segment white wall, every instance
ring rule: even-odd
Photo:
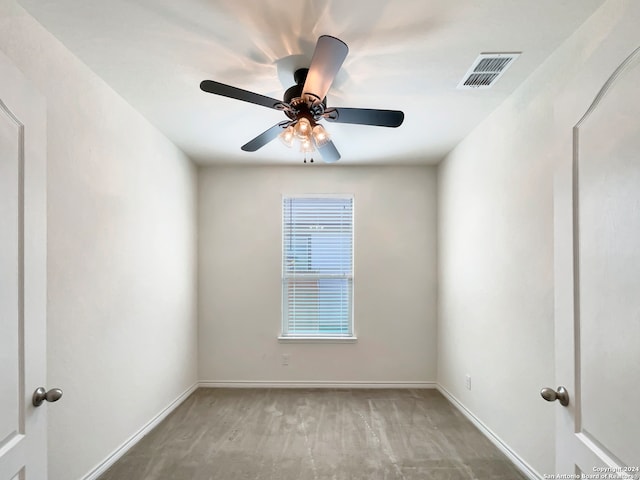
[[[616,0],[608,2],[569,39],[498,109],[451,152],[440,166],[438,175],[439,271],[438,382],[540,474],[554,472],[555,437],[554,420],[557,406],[543,402],[538,393],[543,386],[556,387],[554,355],[553,200],[554,175],[558,169],[570,167],[572,156],[572,127],[578,121],[610,74],[640,42],[637,26],[640,11],[633,1]],[[465,374],[472,376],[472,390],[465,389]]]
[[[172,144],[12,1],[3,0],[0,4],[0,47],[47,98],[48,210],[48,386],[62,387],[65,396],[56,404],[49,405],[49,480],[69,480],[81,478],[197,380],[196,349],[196,172],[186,157]]]
[[[199,364],[201,381],[218,382],[433,382],[436,374],[436,218],[435,168],[426,167],[354,167],[310,165],[287,167],[213,167],[201,169],[199,173]],[[357,344],[282,344],[277,341],[281,324],[281,195],[296,193],[354,193],[355,258],[354,269],[354,313]],[[289,366],[281,366],[281,356],[284,352],[292,355]]]

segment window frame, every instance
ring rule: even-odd
[[[333,193],[327,194],[316,193],[312,194],[282,194],[280,199],[281,227],[281,300],[280,333],[277,340],[282,343],[353,343],[357,341],[355,326],[354,296],[355,288],[355,259],[354,255],[355,245],[355,198],[353,194],[343,193]],[[285,218],[284,214],[285,202],[288,199],[295,199],[298,198],[302,199],[325,198],[330,198],[351,200],[351,275],[348,277],[351,281],[351,295],[349,307],[350,316],[349,321],[350,333],[346,334],[291,334],[287,333],[288,319],[286,315],[287,305],[285,298],[285,284],[286,278],[285,265],[286,261],[285,240]]]

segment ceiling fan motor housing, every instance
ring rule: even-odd
[[[294,80],[296,84],[286,90],[283,97],[284,103],[290,105],[299,112],[297,115],[289,111],[284,111],[289,118],[295,120],[300,117],[306,117],[310,120],[315,120],[315,115],[310,111],[310,106],[305,98],[303,98],[303,90],[309,69],[307,68],[299,68],[294,73]],[[322,111],[326,106],[326,96],[322,101]]]

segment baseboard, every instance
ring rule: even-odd
[[[436,382],[375,382],[353,381],[218,381],[213,380],[209,381],[200,381],[199,386],[203,388],[352,388],[375,389],[433,389],[437,386]]]
[[[104,460],[83,477],[82,480],[95,480],[101,475],[155,427],[184,401],[190,395],[199,387],[197,382],[181,394],[133,435],[117,448]]]
[[[489,428],[469,410],[454,396],[441,385],[437,384],[436,388],[441,393],[491,441],[501,452],[505,454],[524,475],[531,480],[541,480],[544,478],[539,474],[517,454]]]

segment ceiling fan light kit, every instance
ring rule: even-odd
[[[335,107],[327,108],[326,95],[343,63],[348,53],[348,46],[342,41],[332,36],[324,35],[318,39],[310,67],[298,69],[294,73],[295,85],[286,90],[282,101],[210,80],[203,80],[200,85],[202,91],[247,102],[282,111],[289,119],[273,126],[241,147],[243,151],[251,152],[256,151],[277,137],[288,147],[293,147],[297,140],[303,153],[312,153],[317,149],[325,162],[332,163],[340,159],[340,154],[331,140],[330,135],[320,123],[324,119],[330,122],[389,127],[399,127],[404,119],[403,111]]]

